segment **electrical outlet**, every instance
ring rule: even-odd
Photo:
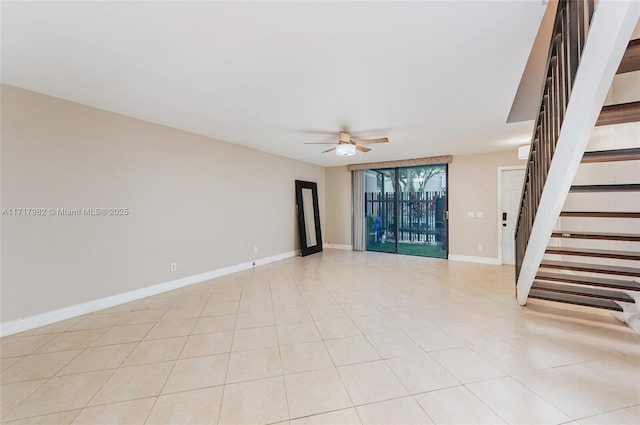
[[[476,213],[476,217],[481,218],[483,217],[483,212],[481,211],[477,211]]]
[[[253,253],[257,253],[258,251],[258,246],[254,246],[253,249]]]
[[[483,245],[478,245],[478,251],[482,252],[483,250]]]
[[[171,263],[170,266],[170,271],[172,272],[176,272],[177,270],[177,263]]]

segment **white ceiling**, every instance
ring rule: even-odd
[[[1,1],[2,82],[16,86],[257,149],[325,166],[449,154],[471,153],[506,149],[529,139],[533,122],[505,124],[545,8],[543,0],[523,1],[322,2],[50,2],[42,3]],[[374,151],[348,158],[319,153],[328,147],[303,143],[338,139],[337,132],[345,127],[356,137],[390,137],[389,145],[373,145]]]

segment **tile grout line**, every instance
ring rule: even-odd
[[[233,333],[228,355],[227,364],[222,386],[222,393],[220,399],[220,404],[218,409],[218,413],[216,423],[219,425],[225,396],[225,390],[226,390],[229,368],[231,361],[231,355],[233,351],[233,343],[235,339],[235,332],[237,327],[237,323],[239,312],[240,306],[240,302],[242,298],[243,287],[241,287],[240,293],[238,301],[238,305],[236,308]],[[213,293],[210,298],[213,297]]]
[[[282,383],[284,391],[284,399],[287,410],[287,420],[290,420],[291,415],[287,393],[287,389],[282,358],[281,348],[279,336],[278,327],[276,323],[275,314],[275,309],[273,299],[273,292],[271,286],[271,278],[267,276],[268,280],[269,291],[272,308],[272,312],[274,327],[276,335],[276,339],[278,350],[280,365]]]
[[[44,378],[29,379],[24,381],[19,381],[7,384],[26,382],[42,379],[45,381],[40,385],[15,407],[7,416],[8,416],[15,411],[26,402],[41,388],[49,382],[54,378],[58,377],[58,373],[66,367],[88,349],[88,346],[83,349],[77,349],[61,350],[56,352],[70,351],[79,350],[79,352],[67,362],[62,366],[54,372],[54,374],[48,377]],[[36,353],[35,351],[30,354],[23,357],[24,358],[12,365],[7,370],[17,365],[28,358],[29,356],[36,355],[49,354],[47,353]],[[48,340],[50,341],[54,339],[55,337]]]
[[[540,394],[532,388],[525,382],[516,376],[509,374],[508,376],[531,392],[550,405],[571,419],[572,417],[571,421],[576,421],[578,420],[573,418],[570,414],[563,410],[562,407],[557,405],[553,402],[549,400],[541,394]],[[551,370],[553,369],[548,369]]]
[[[155,407],[164,387],[176,364],[177,360],[174,360],[171,368],[163,384],[160,389],[159,393],[153,397],[154,399],[153,403],[146,416],[143,423],[146,423],[151,413]],[[173,300],[165,311],[160,317],[153,325],[138,344],[129,354],[121,364],[122,365],[135,351],[150,333],[160,320],[172,307],[176,300]],[[188,338],[186,338],[180,353],[181,354],[184,349],[184,346],[188,340]]]
[[[351,395],[346,385],[338,367],[335,363],[333,357],[327,347],[324,339],[322,339],[323,344],[334,364],[334,367],[337,373],[351,403],[351,408],[353,409],[361,424],[363,423],[362,417],[358,411]],[[344,312],[347,317],[349,317],[340,304],[337,304],[341,310]],[[324,288],[330,293],[330,292],[323,283],[321,283]],[[331,294],[332,298],[336,301],[334,296]],[[358,329],[361,333],[361,330],[354,324]],[[313,323],[316,323],[315,318]],[[316,326],[317,328],[317,323]],[[375,347],[374,350],[375,352]]]
[[[79,416],[86,408],[94,406],[88,406],[91,402],[96,396],[105,386],[117,372],[131,355],[140,345],[144,340],[144,339],[151,331],[155,325],[156,321],[139,341],[135,341],[136,345],[129,353],[120,363],[120,364],[117,368],[113,369],[113,371],[110,375],[100,387],[93,395],[83,407],[78,414]],[[116,328],[119,321],[110,327],[110,329]],[[118,344],[111,344],[114,345],[121,345],[127,343],[120,343]],[[127,315],[127,314],[132,311],[128,311],[123,317]],[[165,314],[164,314],[159,317],[161,317]]]
[[[51,376],[50,378],[46,378],[36,389],[27,396],[11,410],[6,414],[6,417],[8,417],[15,411],[24,403],[36,392],[43,386],[53,378]],[[5,420],[1,419],[1,415],[0,417],[0,422],[5,422]],[[29,382],[27,381],[21,381],[24,382]],[[5,384],[3,385],[7,385],[9,384]]]
[[[466,382],[461,385],[470,393],[488,409],[507,424],[509,423],[506,418],[505,418],[497,412],[483,400],[474,392],[469,387],[468,388]],[[482,381],[477,381],[480,382],[484,382]]]
[[[173,360],[173,363],[158,393],[154,398],[154,402],[148,412],[143,423],[146,424],[157,403],[159,399],[163,394],[162,393],[166,384],[182,354],[191,334],[191,332],[185,339],[179,354],[175,360]],[[146,336],[152,331],[156,324],[160,322],[162,317],[170,310],[175,303],[174,299],[169,308],[167,308],[165,312],[145,335],[140,343],[145,340]],[[200,309],[200,314],[197,318],[201,317],[201,314],[205,307],[206,301]],[[192,328],[192,332],[195,326],[197,319]],[[207,299],[210,299],[210,295]],[[169,339],[174,337],[168,337]],[[158,361],[153,363],[159,363]],[[134,352],[132,351],[130,355]]]
[[[350,408],[354,410],[360,421],[362,424],[362,420],[355,407],[352,397],[347,388],[344,382],[344,380],[338,369],[338,367],[335,362],[329,351],[317,325],[316,320],[310,312],[312,321],[317,331],[321,338],[320,342],[321,341],[324,347],[330,358],[333,365],[333,369],[336,372],[349,399],[351,406]],[[307,306],[308,309],[308,303]]]

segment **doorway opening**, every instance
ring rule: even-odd
[[[448,258],[448,209],[447,184],[448,168],[447,164],[432,164],[421,166],[374,169],[365,170],[365,218],[367,233],[367,250],[373,251],[442,258]]]

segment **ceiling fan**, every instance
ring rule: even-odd
[[[371,150],[370,148],[360,145],[374,143],[387,143],[389,142],[388,138],[382,138],[358,140],[353,140],[350,133],[345,131],[340,131],[339,136],[339,140],[336,142],[310,142],[304,144],[334,144],[338,145],[322,152],[323,153],[327,153],[335,150],[337,156],[350,156],[355,154],[357,150],[363,152],[367,152]]]

